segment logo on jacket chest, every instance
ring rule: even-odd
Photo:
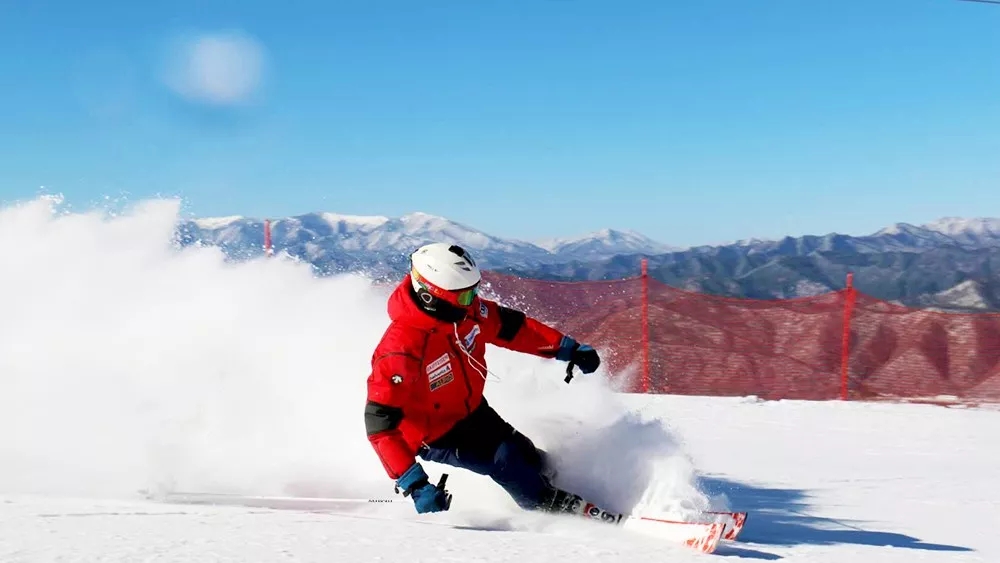
[[[434,391],[445,385],[454,381],[454,375],[452,367],[450,354],[444,353],[428,365],[426,369],[430,391]]]

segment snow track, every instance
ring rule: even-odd
[[[821,562],[864,561],[878,563],[925,561],[988,562],[1000,560],[1000,540],[993,534],[1000,498],[996,478],[1000,455],[991,438],[1000,430],[1000,412],[927,406],[781,402],[763,403],[733,399],[634,397],[632,402],[649,416],[668,416],[698,464],[708,472],[698,482],[708,495],[724,495],[732,506],[752,513],[739,542],[722,544],[714,556],[704,556],[599,524],[520,513],[505,507],[468,508],[441,515],[416,516],[406,502],[345,504],[330,511],[312,504],[274,508],[164,504],[139,500],[107,500],[9,495],[0,503],[0,559],[6,563],[48,561],[70,556],[77,561],[468,561],[529,563],[570,559],[578,561],[697,561],[712,557]],[[706,420],[727,420],[725,425],[706,424]]]

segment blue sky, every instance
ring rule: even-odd
[[[58,2],[13,0],[0,6],[0,201],[27,199],[41,192],[60,193],[77,209],[109,197],[182,196],[187,214],[274,217],[318,210],[394,216],[417,210],[446,216],[498,235],[527,239],[577,234],[605,227],[637,230],[666,243],[685,245],[836,231],[860,235],[897,221],[921,223],[943,216],[1000,216],[1000,6],[952,0],[855,0],[828,2],[793,0],[367,0],[307,2],[122,1]],[[173,72],[191,44],[201,45],[202,78]]]

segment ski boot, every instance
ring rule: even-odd
[[[541,506],[540,510],[556,514],[571,514],[603,522],[617,524],[622,521],[623,515],[607,511],[575,494],[557,488],[553,488],[551,495],[547,501]]]

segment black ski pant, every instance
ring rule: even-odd
[[[506,490],[520,507],[531,511],[550,503],[555,492],[548,478],[544,452],[540,450],[525,436],[500,417],[484,398],[479,407],[440,438],[416,452],[422,459],[465,469],[489,477]]]

